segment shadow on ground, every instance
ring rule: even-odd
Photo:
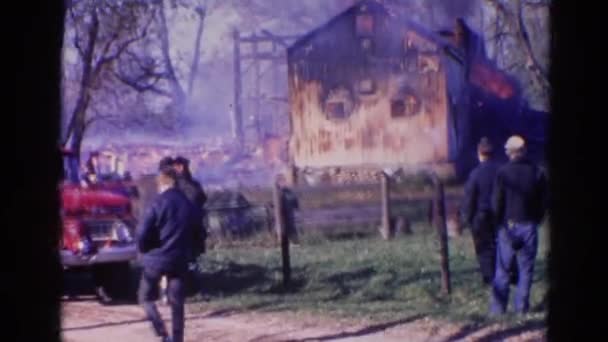
[[[328,341],[338,339],[357,337],[361,337],[372,334],[377,333],[396,326],[413,322],[422,318],[426,316],[423,314],[419,314],[411,317],[406,318],[389,322],[372,325],[358,330],[353,332],[342,332],[335,334],[320,336],[311,337],[300,339],[293,339],[282,341],[285,342],[296,342],[319,341]]]
[[[499,341],[522,334],[522,333],[534,331],[542,329],[546,327],[546,322],[542,319],[534,319],[536,320],[531,320],[519,325],[501,329],[488,333],[487,335],[479,336],[475,341],[482,342],[490,342]],[[481,324],[477,323],[475,324],[469,324],[462,327],[459,331],[445,339],[444,342],[455,342],[467,338],[488,327],[491,324]]]

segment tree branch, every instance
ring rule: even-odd
[[[548,83],[548,73],[540,64],[534,53],[530,40],[529,35],[527,31],[523,17],[523,9],[521,0],[516,0],[517,10],[517,20],[520,36],[524,44],[525,48],[534,68],[538,70],[544,81],[546,80]]]
[[[162,78],[163,74],[156,74],[152,76],[148,75],[141,76],[136,80],[131,80],[125,76],[121,75],[115,71],[113,71],[113,75],[122,83],[130,87],[140,93],[149,91],[169,98],[173,97],[171,93],[164,90],[160,88],[156,87],[156,83]],[[140,84],[138,81],[145,77],[155,77],[155,80],[150,84]]]
[[[133,43],[139,40],[144,38],[147,34],[147,30],[151,22],[151,18],[146,24],[142,33],[132,38],[125,41],[121,44],[119,46],[116,50],[112,55],[102,57],[98,62],[95,67],[95,75],[99,75],[100,72],[103,66],[119,58],[124,51]],[[106,46],[110,45],[112,41],[110,41]],[[117,32],[113,37],[117,36],[118,34]]]
[[[199,22],[196,39],[195,41],[194,54],[190,71],[190,75],[188,85],[188,97],[192,96],[194,81],[197,75],[200,56],[200,48],[206,14],[206,9],[199,7],[195,10],[199,16]]]
[[[539,62],[534,53],[530,39],[523,18],[523,0],[515,0],[516,12],[515,14],[507,8],[504,4],[497,0],[484,0],[488,3],[496,8],[505,18],[510,20],[516,29],[518,39],[523,46],[527,57],[531,63],[531,70],[547,87],[549,86],[548,73]]]

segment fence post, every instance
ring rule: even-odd
[[[433,206],[433,224],[437,232],[439,243],[439,250],[442,284],[442,293],[449,295],[451,292],[450,272],[449,265],[449,257],[445,207],[445,200],[443,184],[437,175],[434,173],[430,175],[434,187]]]
[[[381,172],[381,187],[382,209],[381,234],[386,241],[392,237],[391,230],[391,223],[390,200],[390,181],[389,177],[385,172]]]
[[[282,191],[277,179],[274,184],[273,191],[274,212],[275,222],[275,228],[278,239],[280,242],[282,258],[282,262],[283,284],[285,287],[289,285],[291,279],[291,273],[289,249],[289,241],[287,232],[285,226],[284,218],[282,214],[284,205],[283,200]]]

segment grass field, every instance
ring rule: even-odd
[[[291,261],[293,272],[293,286],[287,290],[281,288],[281,259],[279,247],[268,247],[270,236],[262,234],[249,240],[213,248],[200,260],[204,275],[203,288],[210,300],[201,303],[201,308],[274,311],[304,311],[340,317],[370,318],[374,320],[398,319],[417,314],[458,322],[490,323],[494,320],[487,317],[489,289],[482,286],[468,229],[461,237],[450,239],[449,247],[452,282],[452,294],[449,298],[440,295],[440,278],[436,238],[433,230],[423,224],[413,226],[414,235],[399,237],[392,241],[383,241],[376,232],[361,233],[334,232],[332,236],[313,234],[304,235],[300,245],[291,248]],[[546,276],[547,228],[541,227],[541,236],[531,297],[531,307],[535,308],[541,301],[547,289]],[[544,317],[543,311],[520,317],[508,315],[500,319],[512,322],[523,322]],[[193,302],[200,301],[200,297],[192,297]]]

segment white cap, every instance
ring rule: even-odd
[[[525,141],[521,136],[515,135],[509,138],[504,146],[506,150],[519,150],[525,147]]]

